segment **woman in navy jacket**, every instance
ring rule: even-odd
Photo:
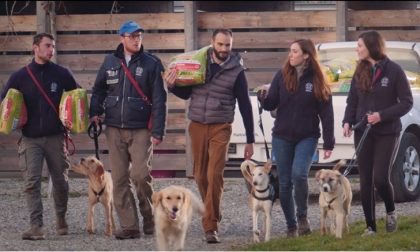
[[[315,152],[320,135],[320,119],[322,123],[324,145],[324,158],[329,158],[335,143],[334,132],[334,121],[331,92],[325,80],[317,59],[316,50],[312,41],[308,39],[295,40],[291,45],[288,59],[283,68],[277,72],[272,81],[267,96],[264,91],[258,96],[265,110],[273,110],[277,108],[276,117],[272,131],[272,150],[277,166],[280,188],[280,203],[286,219],[288,229],[287,236],[292,237],[311,233],[307,216],[308,194],[308,175],[313,156]],[[292,195],[294,189],[294,198]]]
[[[346,138],[351,136],[351,127],[364,119],[366,123],[356,129],[354,136],[356,146],[359,144],[367,123],[371,125],[371,129],[363,142],[357,159],[360,177],[361,199],[367,226],[363,236],[374,235],[376,231],[374,186],[384,202],[387,214],[386,219],[386,232],[395,232],[397,225],[393,193],[393,189],[390,179],[391,167],[397,151],[399,135],[402,128],[400,118],[412,108],[413,99],[410,87],[405,74],[399,65],[388,59],[385,53],[385,42],[379,33],[375,31],[369,31],[363,33],[359,36],[356,49],[359,59],[352,81],[347,100],[347,105],[343,122],[343,133]]]

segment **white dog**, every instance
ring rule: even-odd
[[[189,189],[179,186],[169,186],[153,194],[152,197],[154,212],[155,230],[157,246],[158,250],[183,250],[185,242],[187,230],[191,222],[193,212],[197,212],[202,215],[204,214],[204,205]]]
[[[341,238],[345,227],[349,232],[348,220],[348,216],[350,212],[352,197],[352,191],[350,181],[338,171],[341,167],[345,165],[345,161],[342,160],[336,164],[333,170],[328,170],[322,169],[317,172],[315,176],[318,182],[320,187],[319,204],[321,212],[320,227],[321,234],[327,234],[326,223],[326,219],[329,218],[331,223],[330,228],[330,232],[335,235],[336,238]]]
[[[271,214],[273,202],[275,201],[276,189],[270,182],[271,161],[267,162],[264,166],[259,166],[254,162],[249,160],[245,160],[241,165],[241,171],[245,179],[251,186],[249,201],[250,207],[252,211],[253,227],[253,242],[260,242],[260,231],[258,228],[258,217],[261,212],[264,214],[265,222],[265,241],[269,241],[271,232]]]

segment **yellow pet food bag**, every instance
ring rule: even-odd
[[[169,69],[175,68],[177,73],[177,77],[174,83],[178,86],[186,86],[204,84],[206,75],[207,53],[209,45],[198,50],[188,52],[172,57],[170,62],[168,66]]]
[[[20,91],[16,89],[10,88],[0,106],[0,132],[6,134],[10,134],[14,130],[22,128],[27,121],[27,111],[26,106],[24,102],[23,95]]]
[[[87,92],[86,90],[79,88],[72,90],[63,92],[60,103],[59,109],[59,113],[60,119],[63,123],[69,129],[71,133],[83,133],[87,131],[89,124],[88,113],[89,113]]]

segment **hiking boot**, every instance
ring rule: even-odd
[[[286,234],[287,238],[294,238],[298,236],[298,230],[296,226],[294,227],[288,228]]]
[[[304,217],[298,218],[298,232],[299,236],[307,235],[311,233],[311,231],[309,221],[306,216]]]
[[[376,231],[372,231],[374,230],[370,227],[368,227],[368,228],[364,230],[364,232],[361,236],[363,237],[374,236],[376,235]]]
[[[397,217],[395,213],[396,212],[393,212],[386,215],[386,231],[390,233],[393,232],[395,232],[397,228]]]
[[[67,223],[65,219],[65,217],[57,217],[56,222],[57,227],[56,228],[58,234],[61,235],[67,235],[68,233],[68,227]]]
[[[210,231],[212,230],[205,232],[205,236],[207,243],[212,244],[216,243],[220,243],[220,239],[219,239],[217,231]]]
[[[36,226],[32,226],[32,227],[25,231],[22,235],[22,239],[25,240],[44,240],[45,238],[45,234],[42,227]]]
[[[114,233],[115,238],[120,240],[129,239],[133,239],[140,238],[140,231],[138,230],[119,230]]]
[[[143,230],[144,234],[149,235],[153,235],[154,233],[154,226],[155,228],[153,217],[149,218],[144,218],[143,221]]]

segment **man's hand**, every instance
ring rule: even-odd
[[[162,142],[162,140],[154,137],[152,137],[152,144],[157,146],[158,145]]]
[[[95,126],[100,126],[98,125],[102,122],[102,118],[101,117],[96,115],[97,116],[94,116],[90,118],[90,122],[93,122],[97,125]]]
[[[168,88],[170,88],[174,87],[176,78],[177,77],[176,73],[176,69],[174,68],[166,70],[163,74],[162,72],[162,77]]]
[[[247,160],[251,159],[251,157],[252,157],[254,153],[253,148],[253,143],[248,143],[250,144],[246,144],[244,150],[244,159]]]
[[[324,155],[323,159],[326,159],[330,158],[331,154],[332,154],[332,150],[324,150]]]

